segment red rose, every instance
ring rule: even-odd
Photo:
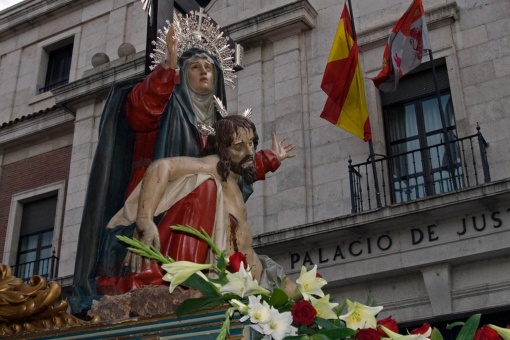
[[[480,328],[478,328],[475,334],[474,339],[475,340],[499,340],[501,339],[498,333],[493,329],[484,325]]]
[[[392,331],[396,333],[398,333],[398,327],[396,321],[390,316],[386,318],[378,321],[377,320],[377,325],[381,325]],[[384,337],[388,336],[383,330],[382,328],[378,327],[377,329],[380,336],[384,336]]]
[[[293,323],[297,325],[305,325],[310,326],[314,321],[315,317],[317,313],[316,309],[313,307],[311,303],[305,300],[303,300],[296,303],[291,310],[291,314],[293,318]]]
[[[229,259],[229,263],[228,267],[229,271],[233,272],[237,272],[240,270],[241,262],[243,262],[244,266],[245,270],[246,269],[248,265],[247,264],[246,255],[240,252],[236,252],[230,256]]]
[[[355,339],[360,340],[380,340],[381,337],[378,331],[374,329],[370,328],[366,328],[364,329],[358,329],[358,331],[355,336]]]
[[[421,327],[413,329],[411,332],[411,334],[416,334],[414,335],[421,334],[425,334],[428,330],[430,328],[430,324],[425,322]]]
[[[318,273],[316,273],[316,278],[324,278]]]

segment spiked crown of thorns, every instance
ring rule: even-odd
[[[215,129],[211,126],[206,124],[200,123],[199,122],[198,126],[200,133],[207,136],[211,135],[215,135],[216,133]],[[219,98],[213,95],[214,100],[214,104],[217,110],[222,117],[225,117],[229,115],[223,104]],[[246,118],[251,120],[252,110],[251,108],[247,108],[241,115],[245,117]]]

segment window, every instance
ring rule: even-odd
[[[444,118],[442,119],[430,64],[424,64],[414,73],[403,78],[399,84],[397,91],[381,95],[387,145],[387,154],[389,158],[389,171],[392,195],[392,203],[399,203],[424,197],[451,191],[462,187],[462,169],[459,159],[459,152],[455,143],[457,135],[446,66],[443,59],[435,62],[440,64],[436,69]],[[442,129],[444,120],[446,129]]]
[[[3,256],[3,263],[9,264],[17,277],[27,280],[34,275],[40,275],[49,279],[55,279],[58,273],[60,240],[62,227],[66,181],[61,181],[17,193],[12,196],[6,233]]]
[[[44,87],[40,88],[38,92],[42,93],[51,90],[57,87],[68,83],[70,74],[72,55],[73,47],[73,43],[66,43],[67,40],[58,44],[45,48],[48,55],[48,60],[46,74],[44,83]],[[59,46],[64,42],[65,46]]]
[[[35,201],[24,203],[21,221],[20,235],[16,265],[14,274],[18,277],[26,280],[35,275],[40,275],[49,278],[55,277],[56,259],[53,253],[53,239],[55,218],[58,195],[55,193],[49,197],[39,199]]]

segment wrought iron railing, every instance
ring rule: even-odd
[[[55,256],[55,252],[52,253],[54,254],[50,257],[28,262],[15,264],[16,265],[11,266],[12,270],[15,276],[27,283],[28,283],[31,277],[35,275],[43,276],[47,280],[52,280],[57,278],[57,274],[59,261],[59,258]]]
[[[374,161],[379,183],[379,190],[375,189],[374,182],[373,168],[370,159],[363,163],[353,165],[349,159],[349,173],[351,196],[352,213],[357,213],[378,208],[378,200],[382,206],[402,203],[449,192],[477,186],[491,181],[486,151],[487,144],[477,126],[477,133],[470,136],[399,154],[390,156],[376,156]]]

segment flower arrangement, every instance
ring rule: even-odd
[[[330,295],[325,295],[321,288],[328,283],[317,272],[317,265],[309,271],[303,266],[296,282],[297,287],[290,299],[281,287],[270,290],[260,286],[252,276],[244,254],[237,252],[227,258],[204,230],[200,231],[190,227],[177,225],[171,229],[191,234],[207,242],[216,258],[215,264],[201,264],[185,261],[175,261],[168,256],[164,256],[154,247],[149,247],[137,240],[123,236],[116,236],[129,245],[129,250],[146,258],[160,262],[166,273],[162,280],[170,282],[170,294],[177,286],[182,285],[199,290],[203,293],[203,297],[185,300],[176,311],[177,316],[214,308],[226,303],[230,305],[225,314],[225,319],[216,340],[226,339],[229,334],[231,318],[238,312],[241,316],[239,321],[247,324],[254,330],[269,339],[280,340],[304,340],[308,339],[327,340],[355,339],[362,340],[419,340],[423,339],[442,340],[442,336],[438,329],[432,327],[427,323],[405,335],[399,334],[397,322],[391,317],[380,320],[376,319],[377,314],[382,310],[383,306],[369,306],[347,299],[341,308],[338,303],[330,302]],[[503,328],[493,325],[485,325],[479,328],[480,314],[475,314],[466,321],[451,324],[446,328],[461,327],[456,340],[510,340],[510,326]]]

